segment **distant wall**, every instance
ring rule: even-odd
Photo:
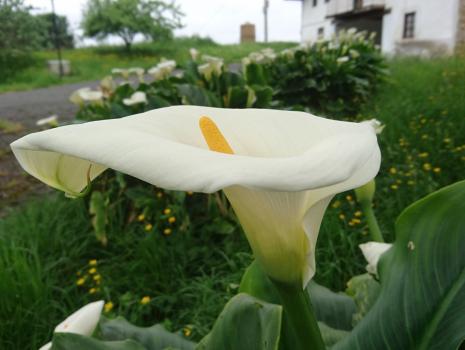
[[[439,54],[449,54],[453,52],[455,46],[455,42],[458,20],[458,10],[459,0],[386,0],[386,9],[391,11],[383,16],[383,24],[382,51],[387,53],[396,54],[411,54],[427,56]],[[415,12],[415,29],[414,38],[410,39],[404,39],[403,36],[405,14],[410,12]]]
[[[317,6],[313,7],[313,0],[304,0],[302,3],[302,25],[301,32],[302,42],[313,42],[319,40],[318,33],[318,29],[323,27],[324,33],[323,38],[328,39],[332,36],[335,31],[335,27],[332,23],[332,20],[326,18],[327,8],[327,3],[323,0],[318,0]]]

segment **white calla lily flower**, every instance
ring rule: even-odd
[[[378,262],[382,254],[383,254],[393,246],[389,243],[373,242],[368,242],[359,245],[359,249],[360,248],[368,264],[366,267],[366,269],[370,274],[377,275],[377,268]]]
[[[51,115],[51,116],[44,118],[42,118],[36,121],[36,126],[40,126],[57,127],[58,125],[58,116],[56,115]]]
[[[72,314],[56,327],[54,331],[56,333],[73,333],[88,336],[92,335],[98,323],[104,305],[104,301],[96,301],[98,302],[93,302],[86,305]],[[40,348],[39,350],[47,350],[51,348],[52,344],[51,341]]]
[[[193,48],[191,48],[189,49],[189,53],[190,55],[192,60],[195,61],[199,58],[200,54],[200,53],[197,49]]]
[[[195,106],[174,106],[119,119],[100,121],[62,127],[28,135],[12,143],[12,150],[23,168],[32,175],[51,186],[72,194],[79,194],[89,182],[108,168],[113,168],[165,189],[211,193],[224,189],[243,227],[256,257],[268,275],[279,282],[306,284],[315,273],[315,247],[321,221],[327,205],[335,194],[365,184],[375,176],[380,167],[380,152],[372,122],[352,123],[321,118],[302,112],[256,109],[223,109]],[[217,141],[209,139],[208,134],[222,134],[208,123],[199,123],[201,116],[210,116],[218,126],[230,146],[229,154],[221,147],[216,147]]]
[[[103,100],[103,95],[102,91],[96,90],[92,90],[92,89],[88,87],[84,87],[77,90],[72,93],[69,99],[71,102],[77,105],[81,106],[86,102],[95,103],[99,103]]]
[[[111,70],[111,74],[114,75],[119,75],[123,77],[123,79],[125,79],[127,80],[129,76],[129,71],[128,69],[114,68]]]
[[[132,105],[144,103],[145,105],[147,102],[147,100],[146,93],[141,91],[137,91],[130,96],[130,98],[127,98],[123,99],[123,104],[127,105],[128,106],[132,106]]]

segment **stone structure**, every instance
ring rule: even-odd
[[[255,42],[256,40],[255,29],[255,25],[251,23],[246,23],[241,25],[240,30],[240,41],[241,43],[250,42]]]

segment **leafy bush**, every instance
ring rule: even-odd
[[[366,32],[356,33],[352,31],[342,32],[331,41],[321,41],[311,45],[303,45],[296,48],[284,51],[273,59],[264,62],[265,70],[265,77],[270,85],[275,89],[274,99],[278,101],[285,109],[290,107],[338,118],[353,118],[360,111],[360,107],[369,99],[382,81],[387,72],[381,52],[375,45],[372,37],[366,37]],[[262,60],[267,57],[255,57],[251,55],[248,60]]]

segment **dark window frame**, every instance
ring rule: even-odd
[[[404,14],[404,23],[403,38],[406,39],[411,39],[415,37],[415,28],[416,12],[409,12]]]
[[[313,0],[313,7],[316,7],[318,4],[318,0]]]
[[[326,28],[322,27],[319,27],[317,31],[317,36],[318,40],[323,39],[324,39],[324,34],[325,30],[324,29]]]

